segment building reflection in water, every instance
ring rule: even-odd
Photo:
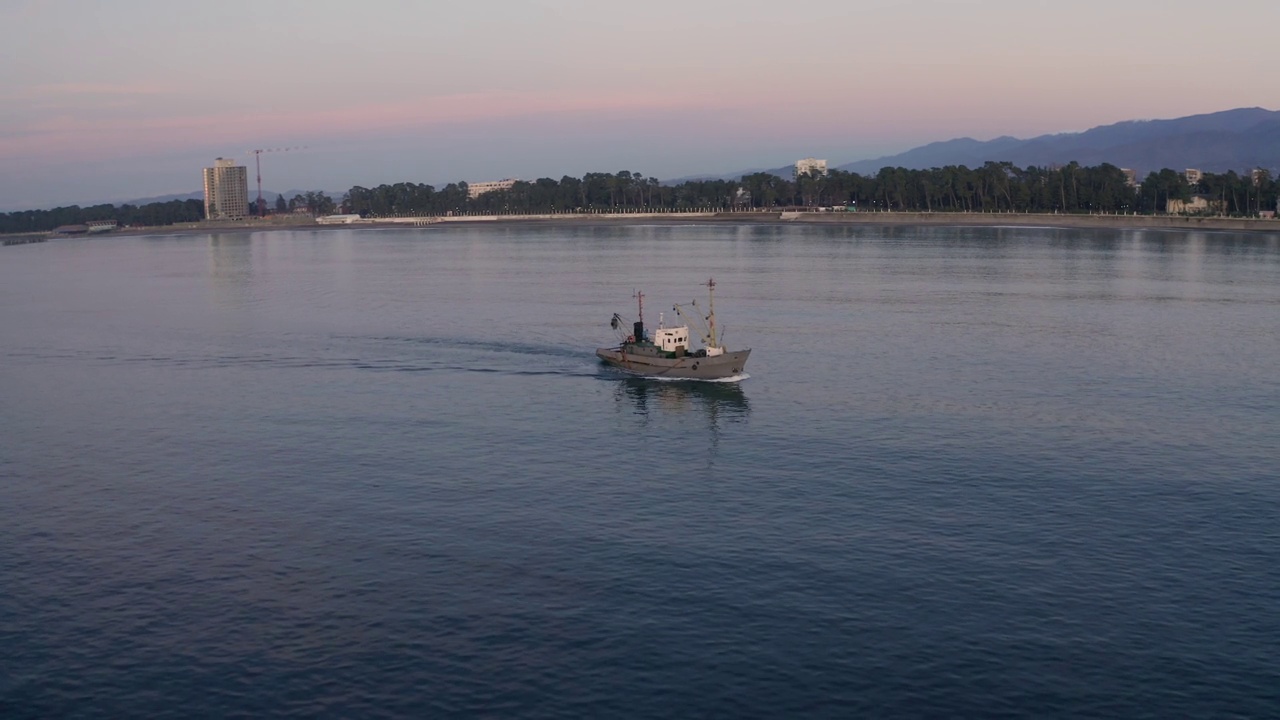
[[[231,307],[240,307],[253,302],[253,257],[254,249],[252,237],[249,233],[210,233],[209,238],[209,280],[214,303]]]
[[[209,239],[210,275],[216,281],[244,282],[250,278],[252,270],[252,236],[247,233],[210,233]]]

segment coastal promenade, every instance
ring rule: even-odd
[[[320,223],[315,218],[291,216],[233,221],[206,221],[155,227],[139,227],[117,230],[109,235],[144,235],[210,232],[251,232],[257,230],[327,230],[347,228],[418,228],[476,224],[526,224],[571,226],[627,224],[736,224],[973,227],[1037,227],[1091,229],[1146,229],[1280,233],[1280,219],[1200,216],[1018,213],[783,211],[728,211],[702,209],[689,211],[635,212],[588,212],[533,214],[472,214],[445,216],[412,216],[364,218],[345,223]],[[34,242],[37,238],[25,238],[16,242]]]
[[[643,223],[661,222],[803,224],[889,226],[1044,227],[1114,229],[1164,229],[1280,232],[1280,219],[1199,216],[1015,213],[893,212],[732,211],[696,211],[691,212],[623,213],[581,213],[509,215],[480,215],[410,218],[383,218],[361,221],[367,225],[387,225],[490,222],[495,223]]]
[[[792,222],[879,225],[911,225],[997,227],[1042,227],[1120,229],[1164,229],[1280,232],[1280,220],[1260,218],[1239,218],[1203,216],[1075,214],[967,213],[881,212],[873,213],[798,213]]]

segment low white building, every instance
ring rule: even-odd
[[[1225,210],[1225,204],[1223,200],[1211,199],[1205,195],[1194,195],[1189,200],[1171,199],[1166,202],[1166,213],[1171,214],[1199,214],[1203,215],[1214,214],[1222,214]]]
[[[474,183],[468,183],[468,198],[473,199],[485,193],[502,190],[510,190],[518,180],[512,179],[505,179],[500,181],[494,181]]]
[[[361,216],[357,214],[336,214],[317,218],[315,223],[322,224],[352,224],[361,220]]]
[[[823,159],[818,159],[810,157],[796,161],[793,171],[793,180],[805,174],[816,174],[824,176],[828,174],[827,160]]]

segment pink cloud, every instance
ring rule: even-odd
[[[705,107],[715,102],[695,96],[675,96],[630,92],[592,95],[537,93],[505,94],[480,93],[312,110],[294,110],[239,113],[188,114],[134,119],[124,117],[106,118],[85,114],[60,114],[21,126],[0,137],[0,158],[46,159],[52,161],[72,159],[105,159],[147,152],[159,152],[221,144],[244,146],[261,142],[263,138],[290,140],[308,136],[400,130],[508,118],[565,114],[605,114],[623,111],[658,111]],[[52,86],[71,92],[116,91],[120,94],[150,91],[143,87],[82,85]]]
[[[162,86],[142,84],[82,83],[57,83],[37,85],[31,88],[31,94],[41,96],[94,95],[116,96],[157,95],[172,92]]]

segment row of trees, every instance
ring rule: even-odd
[[[438,190],[429,184],[400,183],[369,188],[354,186],[338,203],[322,192],[307,192],[287,201],[279,196],[273,205],[277,213],[301,211],[317,216],[339,211],[375,216],[652,210],[711,209],[772,209],[852,206],[864,211],[1123,213],[1164,213],[1170,200],[1188,201],[1197,193],[1208,197],[1217,213],[1247,217],[1276,208],[1278,184],[1267,172],[1257,178],[1230,173],[1205,173],[1196,185],[1188,184],[1180,173],[1167,169],[1151,173],[1135,188],[1120,169],[1111,165],[1019,168],[1007,162],[989,162],[980,167],[951,166],[921,170],[888,167],[868,176],[835,170],[826,175],[809,174],[790,180],[768,173],[755,173],[738,181],[696,180],[665,186],[653,177],[628,171],[514,183],[509,190],[491,191],[470,199],[467,183],[451,183]],[[174,201],[139,206],[106,204],[82,208],[78,206],[0,214],[0,233],[41,232],[60,226],[112,219],[123,225],[155,226],[203,220],[203,203],[198,200]],[[250,215],[257,215],[256,203],[251,203]]]
[[[135,206],[129,204],[119,205],[103,204],[86,207],[75,206],[61,207],[48,210],[34,210],[0,213],[0,233],[46,232],[64,225],[76,225],[99,221],[114,221],[125,226],[159,226],[198,221],[204,218],[203,202],[199,200],[175,200]]]
[[[139,206],[103,204],[85,207],[75,205],[47,210],[34,210],[0,213],[0,234],[9,233],[46,232],[65,225],[79,225],[93,222],[113,220],[122,226],[162,226],[204,220],[204,206],[201,200],[189,199],[152,203]],[[338,210],[338,204],[323,192],[307,192],[287,201],[282,195],[274,204],[277,212],[305,212],[312,215],[332,214]],[[250,215],[257,215],[256,202],[250,202]]]
[[[425,184],[400,183],[369,188],[354,186],[343,198],[342,211],[375,216],[414,215],[443,215],[451,213],[533,213],[704,208],[727,209],[771,209],[843,206],[872,211],[1120,213],[1164,213],[1170,200],[1188,200],[1195,194],[1203,194],[1220,203],[1221,213],[1242,216],[1276,208],[1277,183],[1265,172],[1256,183],[1249,175],[1206,173],[1197,185],[1189,185],[1179,173],[1168,169],[1150,173],[1137,188],[1130,184],[1123,171],[1113,165],[1018,168],[1010,163],[989,162],[978,168],[951,166],[921,170],[886,167],[871,177],[832,169],[827,175],[807,174],[793,181],[768,173],[755,173],[738,181],[695,180],[668,187],[638,172],[589,173],[583,177],[544,178],[530,182],[518,181],[508,190],[491,191],[470,199],[466,183],[449,184],[440,190]]]
[[[323,192],[308,191],[302,194],[298,194],[288,200],[282,195],[278,195],[274,204],[274,214],[299,213],[306,213],[312,215],[325,215],[334,213],[338,208],[337,203]],[[249,214],[251,217],[260,215],[258,204],[256,200],[249,202]]]
[[[532,182],[517,181],[511,189],[488,192],[471,199],[467,183],[451,183],[440,189],[424,184],[400,183],[369,188],[355,186],[344,196],[342,206],[345,211],[380,216],[412,214],[446,214],[452,212],[571,212],[579,209],[658,208],[699,207],[718,203],[720,194],[732,193],[737,184],[721,182],[714,192],[708,192],[703,183],[687,183],[665,187],[655,178],[628,171],[616,173],[589,173],[581,178],[565,176],[558,181],[546,177]]]

